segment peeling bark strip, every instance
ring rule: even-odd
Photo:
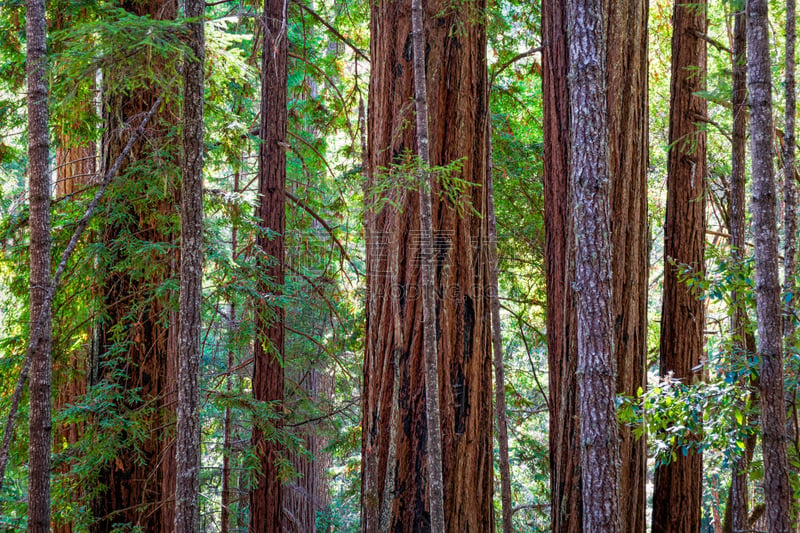
[[[201,353],[201,324],[203,257],[203,172],[204,60],[204,0],[185,0],[185,16],[191,19],[187,24],[190,39],[184,65],[183,128],[183,158],[181,204],[181,251],[179,304],[178,393],[176,433],[175,533],[192,533],[200,530],[200,483],[199,478],[201,443],[201,432],[199,414],[199,381]]]
[[[705,134],[698,124],[701,117],[706,117],[707,101],[696,94],[703,89],[706,66],[706,42],[699,35],[705,35],[707,23],[705,3],[686,4],[676,0],[673,9],[673,26],[666,219],[665,226],[665,261],[689,265],[697,272],[704,273],[705,214],[704,183],[706,172]],[[671,375],[685,384],[690,384],[701,377],[697,370],[703,353],[704,306],[694,291],[678,278],[676,264],[665,263],[659,369],[661,376]],[[702,456],[694,450],[687,454],[679,453],[674,461],[656,468],[653,506],[652,527],[654,532],[699,533],[701,516]]]
[[[367,199],[376,186],[400,208],[381,201],[367,205],[367,329],[363,392],[362,449],[366,464],[362,473],[362,531],[379,531],[381,511],[385,509],[389,530],[398,532],[433,531],[428,503],[428,453],[423,346],[423,312],[420,277],[420,199],[415,188],[390,187],[399,172],[405,172],[406,153],[418,153],[414,111],[414,58],[425,59],[428,103],[430,164],[435,167],[463,161],[455,176],[472,184],[453,203],[441,195],[439,180],[433,180],[431,213],[436,302],[435,316],[441,425],[445,532],[487,532],[493,529],[492,488],[492,399],[490,330],[488,321],[489,293],[485,288],[488,278],[486,255],[486,149],[485,118],[487,110],[486,42],[483,0],[470,1],[455,8],[449,0],[423,1],[424,53],[414,53],[411,31],[411,0],[371,3],[371,52]],[[395,415],[398,422],[394,432],[386,430]],[[395,482],[386,485],[392,474]]]
[[[282,294],[285,277],[284,262],[286,160],[288,28],[285,0],[266,0],[264,4],[264,33],[261,66],[261,141],[258,158],[259,202],[256,213],[261,231],[255,241],[260,250],[259,260],[263,266],[263,274],[270,282],[260,282],[259,291],[261,297],[256,303],[256,340],[254,348],[253,396],[256,401],[268,403],[276,417],[268,422],[279,429],[282,425],[284,390],[284,367],[285,311],[282,306],[269,302],[268,294]],[[278,460],[282,449],[274,439],[265,439],[262,424],[257,424],[253,429],[253,442],[262,473],[250,494],[250,530],[254,533],[276,533],[282,531],[283,487],[278,471]]]
[[[574,243],[571,208],[564,198],[570,197],[569,168],[569,92],[567,86],[568,55],[566,36],[566,1],[543,2],[543,39],[544,179],[545,206],[548,356],[550,368],[550,446],[552,518],[554,531],[576,533],[583,530],[580,467],[577,381],[576,322],[572,288],[574,277]],[[609,172],[611,179],[612,245],[615,252],[612,257],[614,345],[617,364],[617,392],[632,396],[645,385],[648,249],[646,174],[648,151],[647,134],[647,2],[642,0],[624,1],[605,2],[607,23],[611,31],[607,36],[606,49],[609,144]],[[645,533],[646,446],[644,438],[635,439],[630,428],[620,427],[620,516],[622,530],[631,533]]]
[[[30,304],[31,336],[37,335],[40,339],[31,352],[30,390],[28,506],[28,531],[35,533],[50,532],[51,402],[52,362],[51,357],[52,339],[52,301],[46,298],[51,289],[50,188],[48,98],[46,63],[46,24],[44,0],[28,0],[26,18],[27,44],[29,196],[30,214],[29,218],[30,236]],[[42,328],[37,328],[39,315],[43,315]]]
[[[612,265],[610,189],[608,143],[608,111],[605,91],[606,75],[605,37],[602,0],[567,0],[567,33],[569,48],[570,142],[573,221],[575,238],[575,289],[577,323],[578,375],[584,531],[590,532],[617,533],[620,529],[619,502],[619,444],[616,411],[616,365],[613,346],[614,331],[612,321]]]
[[[773,164],[773,133],[768,23],[768,2],[764,0],[748,0],[749,19],[747,25],[748,57],[748,85],[750,96],[751,128],[752,204],[756,271],[755,275],[758,325],[758,352],[761,363],[760,370],[762,445],[764,460],[764,490],[768,528],[771,533],[788,533],[791,529],[790,509],[791,505],[791,489],[789,485],[786,440],[786,414],[784,398],[780,288],[778,273],[777,197]]]
[[[416,106],[417,146],[420,167],[418,175],[421,238],[420,251],[423,318],[423,340],[425,387],[425,405],[427,441],[428,491],[430,514],[430,527],[433,532],[445,530],[442,461],[438,360],[436,340],[435,289],[432,210],[431,194],[433,190],[430,164],[425,54],[424,14],[421,0],[411,0],[412,14],[413,64]]]

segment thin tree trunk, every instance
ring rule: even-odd
[[[619,501],[619,443],[616,413],[616,363],[613,345],[614,331],[612,321],[611,209],[609,200],[608,109],[605,89],[607,72],[602,0],[569,0],[567,4],[569,56],[570,122],[570,150],[573,220],[575,236],[575,290],[577,322],[579,410],[581,425],[581,458],[584,531],[614,533],[620,530]]]
[[[491,326],[494,370],[495,374],[495,419],[497,434],[501,488],[502,533],[513,533],[513,519],[508,434],[506,411],[504,365],[501,332],[499,289],[499,259],[497,247],[497,226],[494,199],[493,176],[493,151],[491,117],[491,110],[487,109],[486,127],[487,135],[487,237],[489,257],[489,279]]]
[[[231,474],[230,457],[232,452],[231,439],[231,433],[232,415],[230,406],[226,405],[223,422],[223,459],[222,476],[221,499],[220,529],[221,533],[228,533],[230,525],[230,515],[231,495],[230,480]],[[226,378],[226,395],[232,394],[232,377],[229,373]],[[233,367],[233,350],[228,351],[228,361],[227,370],[230,372]],[[235,311],[235,306],[231,305],[229,310],[233,318]]]
[[[232,419],[232,410],[230,405],[226,405],[224,414],[223,461],[220,523],[221,527],[221,533],[229,533],[230,517],[231,495],[230,480],[231,476],[230,461],[233,450],[231,444],[232,433],[231,429]],[[232,383],[233,377],[231,373],[235,362],[233,349],[229,349],[227,363],[226,392],[229,396],[232,391]],[[231,303],[229,309],[229,342],[232,342],[235,329],[237,325],[236,318],[236,304]],[[238,232],[238,224],[234,221],[231,232],[231,256],[234,262],[237,258]],[[234,194],[239,194],[240,171],[238,167],[234,170],[234,177],[233,190]]]
[[[788,362],[792,355],[791,347],[794,342],[796,334],[797,286],[796,282],[798,210],[795,153],[795,125],[796,103],[795,78],[796,16],[796,0],[786,0],[786,18],[785,37],[786,41],[784,89],[785,93],[785,128],[783,140],[784,214],[784,318],[783,327],[785,358]],[[785,425],[789,442],[796,443],[798,439],[796,419],[797,404],[792,391],[787,391],[786,401],[789,412],[789,419]],[[796,500],[793,504],[794,511],[799,508]],[[798,523],[796,515],[792,524]]]
[[[430,525],[431,531],[445,532],[441,431],[438,360],[436,339],[435,292],[432,209],[431,195],[433,190],[430,163],[428,132],[428,112],[425,55],[424,13],[421,0],[412,0],[411,5],[414,80],[416,106],[417,146],[420,168],[418,172],[420,213],[420,251],[423,318],[423,339],[427,433],[427,454]]]
[[[699,36],[705,34],[707,24],[705,3],[683,4],[676,0],[673,10],[672,64],[670,99],[670,112],[666,218],[665,227],[665,267],[660,345],[660,376],[669,376],[687,385],[702,377],[698,371],[703,352],[704,306],[694,291],[677,276],[678,264],[687,265],[696,272],[704,273],[705,214],[704,183],[706,175],[705,134],[698,125],[702,117],[706,116],[707,101],[696,93],[703,89],[706,66],[706,42]],[[698,533],[700,529],[702,480],[702,456],[696,449],[685,454],[678,451],[675,459],[656,468],[653,502],[652,528],[654,532]]]
[[[259,201],[256,215],[262,230],[255,241],[263,254],[259,259],[269,283],[260,282],[261,299],[256,305],[256,340],[254,350],[253,395],[255,400],[268,403],[275,417],[269,421],[279,431],[282,425],[284,390],[284,365],[285,311],[281,306],[267,303],[269,293],[281,294],[284,283],[285,188],[286,170],[288,28],[286,0],[266,0],[264,6],[264,34],[262,55],[261,138],[258,161]],[[253,441],[260,464],[261,473],[250,495],[250,528],[253,533],[276,533],[282,530],[283,489],[278,469],[281,448],[274,438],[265,439],[263,424],[257,424],[253,431]]]
[[[745,8],[741,6],[734,16],[733,59],[733,81],[732,104],[733,111],[732,158],[730,196],[730,242],[734,261],[742,262],[745,252],[746,166],[747,82],[746,50],[747,46],[746,31],[747,18]],[[724,533],[749,529],[748,516],[748,478],[749,460],[746,453],[734,462],[731,484],[723,528]],[[747,335],[745,305],[740,291],[733,291],[732,297],[733,303],[732,330],[733,338],[731,359],[734,365],[745,364],[747,360],[746,343]],[[744,379],[739,382],[744,386]]]
[[[44,317],[38,345],[31,354],[30,389],[28,488],[28,531],[35,533],[50,532],[50,457],[52,441],[51,430],[51,388],[52,372],[51,363],[52,307],[46,296],[51,289],[51,276],[50,199],[51,187],[49,157],[49,134],[46,47],[46,21],[44,0],[28,0],[26,16],[28,99],[28,126],[30,261],[30,306],[31,336],[36,332],[36,323],[40,313]]]
[[[755,240],[756,293],[758,325],[758,351],[761,362],[760,371],[762,446],[764,461],[764,490],[768,528],[771,533],[788,533],[791,528],[791,490],[788,477],[789,471],[786,444],[786,415],[783,378],[781,310],[778,271],[778,238],[776,218],[777,198],[773,162],[773,128],[771,98],[771,79],[768,24],[768,2],[764,0],[748,0],[747,40],[748,44],[748,86],[750,95],[751,135],[752,197],[753,224]]]
[[[180,327],[178,352],[179,356],[176,436],[175,531],[179,533],[192,533],[200,530],[200,483],[199,479],[201,435],[199,411],[199,381],[201,353],[201,330],[203,251],[203,208],[204,70],[204,0],[185,0],[185,13],[188,19],[189,45],[190,51],[186,53],[184,65],[183,130],[183,158],[181,204],[181,245],[179,319]]]

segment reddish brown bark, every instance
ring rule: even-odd
[[[420,239],[418,184],[409,184],[408,169],[395,166],[405,161],[405,152],[417,153],[414,108],[414,89],[410,1],[372,3],[371,24],[371,68],[369,114],[369,192],[381,185],[381,195],[368,205],[367,282],[367,342],[364,369],[362,454],[365,462],[362,472],[362,531],[377,531],[383,513],[383,525],[394,531],[430,531],[427,490],[425,393],[422,343],[423,337],[419,251]],[[432,213],[434,242],[437,346],[439,371],[444,489],[444,518],[447,531],[489,531],[493,528],[492,493],[492,420],[491,351],[489,331],[488,264],[485,258],[486,160],[486,37],[482,19],[483,1],[454,8],[444,1],[431,1],[424,6],[430,156],[433,167],[463,160],[455,175],[471,184],[452,201],[442,194],[438,180],[434,181]]]
[[[324,476],[330,460],[324,450],[325,434],[320,434],[321,428],[319,422],[311,422],[298,427],[295,434],[304,440],[304,448],[308,454],[292,454],[290,459],[293,467],[299,476],[286,487],[284,495],[284,533],[315,533],[318,512],[323,510],[330,504]],[[326,373],[314,369],[307,371],[299,383],[304,395],[314,402],[325,401],[333,392],[333,381]]]
[[[74,146],[69,139],[62,135],[56,153],[57,170],[56,175],[56,196],[60,198],[74,194],[82,188],[84,184],[93,180],[96,172],[96,151],[93,144]],[[55,391],[53,408],[55,413],[84,396],[88,374],[89,356],[89,345],[66,353],[53,353],[53,376]],[[56,455],[65,451],[79,441],[83,430],[82,424],[71,423],[63,425],[57,425],[54,429],[54,451]],[[72,524],[58,522],[58,517],[54,516],[53,533],[71,533]],[[58,473],[64,475],[68,473],[71,464],[61,462],[57,468]]]
[[[666,219],[665,226],[665,267],[660,345],[660,374],[689,385],[701,377],[698,370],[703,353],[704,306],[697,293],[678,277],[678,265],[689,265],[695,272],[704,273],[705,214],[704,183],[706,172],[705,134],[699,124],[706,115],[706,100],[695,94],[703,89],[706,63],[706,42],[701,37],[707,31],[705,4],[684,4],[676,2],[673,11],[672,66],[670,112]],[[674,460],[656,468],[652,524],[653,532],[691,533],[699,531],[701,514],[702,456],[692,449],[686,454],[677,449]]]
[[[102,288],[106,317],[100,325],[99,339],[102,364],[97,373],[98,379],[112,379],[124,390],[139,390],[140,402],[120,404],[116,408],[137,411],[145,406],[153,410],[143,419],[145,439],[136,450],[122,449],[98,477],[106,488],[93,502],[93,513],[97,520],[91,531],[108,532],[114,523],[125,523],[141,526],[145,531],[166,533],[173,530],[175,465],[173,444],[176,367],[177,316],[169,296],[156,297],[154,293],[165,280],[176,275],[178,259],[173,250],[177,235],[160,220],[167,214],[174,215],[179,196],[176,186],[176,169],[162,159],[151,157],[155,150],[169,150],[179,154],[178,140],[168,137],[176,118],[162,108],[148,127],[148,143],[137,145],[113,186],[117,191],[108,211],[128,214],[122,223],[119,218],[107,223],[102,238],[111,255]],[[134,123],[147,113],[159,96],[158,89],[148,87],[124,93],[110,91],[105,106],[106,136],[103,142],[105,171],[121,152],[131,133],[122,126],[130,121]],[[176,4],[167,0],[151,0],[143,2],[123,2],[122,7],[137,15],[163,20],[175,17]],[[158,180],[162,196],[141,202],[119,197],[120,191],[136,180]],[[144,242],[161,243],[164,247],[152,247],[144,254],[119,245],[132,235]],[[136,261],[154,268],[144,281],[138,271],[118,266],[130,260],[130,253],[137,253]],[[134,74],[112,69],[105,75],[119,79]],[[163,68],[157,60],[153,68]]]
[[[282,292],[285,276],[284,265],[285,201],[287,113],[287,76],[288,30],[284,0],[266,0],[264,7],[264,31],[261,71],[262,80],[261,117],[260,129],[261,137],[258,160],[259,202],[256,213],[262,232],[257,236],[256,243],[261,254],[258,259],[269,284],[261,280],[259,288],[262,297],[256,304],[256,340],[254,348],[253,397],[256,401],[266,402],[275,416],[267,423],[279,429],[282,425],[284,389],[284,368],[285,312],[282,306],[271,302]],[[261,473],[250,495],[250,530],[254,533],[276,533],[282,530],[283,484],[278,471],[278,460],[282,452],[280,444],[274,439],[264,439],[264,425],[258,424],[253,429],[253,443],[260,463]]]
[[[547,320],[551,407],[550,430],[552,526],[554,531],[577,532],[583,529],[580,471],[579,430],[577,420],[577,383],[576,321],[572,291],[574,256],[571,210],[563,198],[569,198],[569,93],[567,85],[567,53],[565,2],[543,2],[543,89],[545,138],[544,179],[546,234]],[[647,121],[647,2],[608,2],[604,3],[610,30],[607,43],[607,95],[609,110],[609,170],[611,179],[613,300],[614,342],[618,372],[617,392],[633,395],[645,384],[647,274],[648,235],[646,209]],[[645,439],[635,440],[629,427],[620,429],[621,483],[621,526],[623,531],[643,533],[645,528]]]

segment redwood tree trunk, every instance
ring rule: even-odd
[[[543,2],[543,91],[545,142],[544,159],[548,356],[550,369],[550,436],[552,525],[554,531],[576,533],[583,529],[582,510],[576,373],[577,369],[576,318],[571,286],[574,280],[574,239],[571,210],[564,198],[570,198],[569,169],[569,93],[567,85],[568,54],[566,36],[566,3],[562,1]],[[648,248],[646,177],[647,159],[647,5],[645,1],[626,2],[609,0],[605,5],[609,33],[606,44],[608,77],[605,81],[607,88],[613,248],[613,321],[615,325],[614,344],[618,368],[617,391],[634,396],[639,387],[645,387],[646,323]],[[646,452],[644,439],[636,440],[629,428],[620,428],[621,483],[620,508],[622,530],[637,533],[645,531],[645,512]]]
[[[753,226],[755,239],[756,292],[758,327],[758,350],[761,363],[760,374],[762,445],[764,460],[764,490],[768,530],[772,533],[784,533],[790,531],[791,489],[789,485],[786,440],[786,415],[783,378],[781,310],[778,271],[777,197],[773,164],[773,128],[771,98],[771,80],[768,25],[768,2],[764,0],[748,0],[749,17],[747,27],[748,55],[748,87],[750,95],[751,133],[752,197]]]
[[[633,396],[646,387],[647,311],[649,272],[649,245],[647,176],[648,158],[648,2],[644,0],[605,1],[607,8],[607,87],[609,146],[609,169],[611,181],[613,306],[614,342],[617,370],[617,393]],[[647,447],[645,437],[636,438],[630,425],[621,425],[619,429],[620,445],[620,530],[629,533],[644,533],[646,528]]]
[[[106,488],[95,499],[92,506],[96,520],[91,530],[100,533],[109,531],[114,523],[134,524],[149,532],[166,533],[173,531],[174,513],[175,453],[173,448],[176,359],[177,317],[169,296],[156,296],[155,292],[161,284],[176,274],[177,255],[172,252],[176,238],[173,228],[167,227],[162,218],[174,216],[179,196],[175,181],[176,169],[168,160],[152,157],[155,151],[179,153],[179,146],[170,134],[175,127],[173,115],[160,109],[147,127],[148,142],[137,144],[110,189],[111,197],[105,209],[116,216],[107,220],[102,238],[109,253],[102,265],[104,269],[102,289],[106,315],[100,326],[99,340],[102,363],[96,374],[99,379],[108,380],[121,389],[138,391],[140,401],[122,402],[115,407],[128,417],[131,409],[153,408],[141,421],[145,437],[135,451],[124,447],[98,476]],[[148,86],[125,92],[108,90],[104,110],[107,134],[103,141],[103,172],[107,171],[121,152],[132,133],[123,124],[137,125],[159,98],[160,89]],[[175,18],[176,4],[168,0],[125,1],[120,6],[137,15],[162,20]],[[133,202],[131,188],[155,183],[148,201]],[[140,75],[112,67],[104,74],[107,80]],[[124,245],[131,242],[132,236],[146,243],[157,243],[144,253]],[[135,268],[123,266],[132,261],[146,265],[150,275],[145,280]],[[155,59],[151,68],[164,69],[162,61]],[[124,431],[120,438],[131,437]]]
[[[268,304],[271,295],[281,294],[284,283],[285,187],[286,173],[288,27],[284,0],[266,0],[264,7],[264,33],[262,59],[261,141],[258,160],[259,202],[256,214],[262,229],[256,240],[260,253],[259,260],[270,283],[260,282],[261,299],[256,304],[256,340],[254,350],[253,396],[256,401],[267,402],[275,417],[267,422],[277,428],[281,427],[284,391],[284,365],[285,311],[280,305]],[[278,460],[282,449],[274,439],[264,439],[263,425],[255,424],[253,431],[253,440],[262,473],[250,495],[250,530],[254,533],[279,533],[282,527],[283,489],[278,473]]]
[[[32,337],[40,313],[44,314],[45,322],[38,345],[30,354],[31,364],[29,383],[30,393],[28,487],[28,531],[36,533],[50,532],[50,526],[51,408],[51,352],[52,338],[51,307],[45,297],[51,284],[50,192],[48,94],[46,48],[46,21],[44,0],[28,0],[26,13],[28,104],[28,127],[30,262],[30,304],[29,311]]]
[[[676,2],[673,9],[672,63],[666,217],[665,228],[665,267],[660,345],[660,376],[670,375],[688,386],[700,377],[698,370],[703,353],[704,307],[697,293],[678,278],[678,264],[689,265],[695,272],[704,273],[705,213],[704,186],[706,171],[705,134],[698,125],[706,116],[707,100],[695,94],[703,89],[706,64],[706,42],[700,37],[705,34],[707,25],[705,4],[684,4]],[[679,449],[674,460],[656,468],[652,527],[654,532],[690,533],[699,532],[701,515],[702,457],[695,449],[684,455]]]
[[[87,183],[94,181],[96,170],[96,151],[94,143],[77,144],[62,132],[56,152],[57,179],[55,189],[57,198],[66,199],[80,190]],[[62,409],[78,401],[85,395],[88,373],[90,342],[78,349],[70,348],[66,353],[53,353],[54,416]],[[83,423],[68,423],[55,426],[54,445],[55,454],[67,450],[78,442],[83,432]],[[52,533],[71,533],[73,529],[71,523],[60,522],[57,516],[53,516]],[[61,475],[68,475],[73,463],[63,462],[55,470]],[[82,497],[83,491],[78,487],[69,497]]]
[[[308,456],[301,453],[293,453],[290,458],[293,468],[300,475],[288,485],[284,494],[284,533],[312,533],[316,532],[317,513],[327,507],[330,501],[325,480],[325,472],[329,462],[329,456],[324,450],[325,436],[322,425],[317,422],[308,422],[295,429],[295,435],[304,441],[304,449],[308,452]],[[323,371],[315,369],[307,369],[299,383],[299,388],[311,401],[318,402],[330,397],[333,392],[333,382],[330,376]]]
[[[407,153],[418,153],[414,111],[414,87],[410,0],[372,3],[371,9],[371,56],[367,190],[378,196],[368,203],[367,284],[367,342],[364,367],[362,454],[362,531],[379,531],[381,513],[386,528],[393,531],[431,531],[428,489],[422,313],[419,246],[421,241],[417,184],[408,185],[408,163]],[[471,184],[448,199],[435,179],[432,192],[438,367],[439,371],[444,492],[444,520],[447,531],[489,531],[493,528],[492,493],[492,419],[491,352],[488,317],[488,267],[482,247],[486,245],[486,149],[485,118],[487,99],[486,40],[482,0],[454,8],[442,0],[424,3],[430,159],[433,167],[463,160],[455,175]]]

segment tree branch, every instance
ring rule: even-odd
[[[0,452],[0,490],[2,490],[9,454],[9,450],[23,389],[31,366],[32,355],[38,348],[41,342],[46,323],[51,313],[52,305],[59,282],[66,268],[68,262],[109,184],[116,175],[135,144],[144,133],[147,124],[160,106],[163,99],[163,93],[147,113],[132,134],[120,155],[115,160],[111,168],[107,171],[99,188],[82,217],[77,223],[70,240],[61,257],[51,284],[46,291],[40,312],[36,318],[23,364],[13,393],[8,417],[5,426],[2,445]]]
[[[370,61],[367,55],[353,43],[326,21],[317,13],[308,6],[299,0],[292,0],[293,3],[308,13],[340,40],[354,51],[361,58],[368,62]]]

